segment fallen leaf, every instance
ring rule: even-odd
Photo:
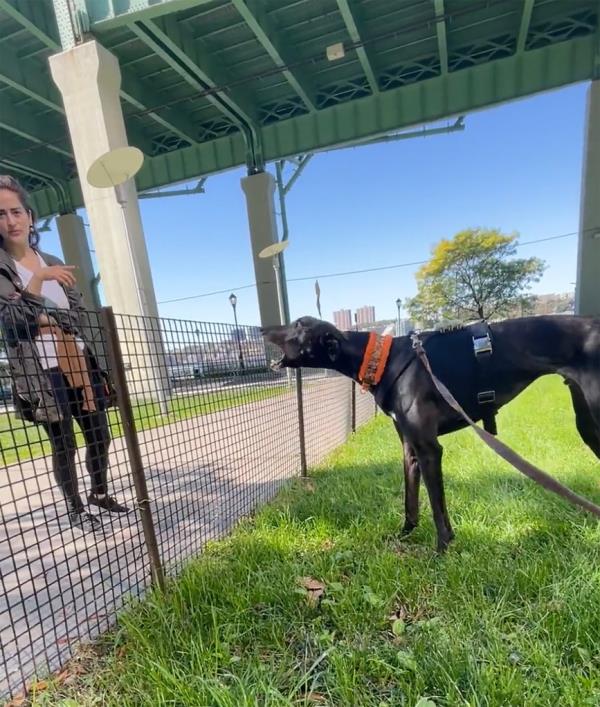
[[[325,587],[323,583],[313,578],[309,577],[301,577],[299,582],[303,587],[309,591],[323,591]]]
[[[316,606],[324,592],[325,586],[322,582],[310,577],[301,577],[298,581],[301,587],[305,589],[308,603],[312,606]]]
[[[9,702],[7,703],[5,707],[22,707],[26,702],[26,696],[22,694],[15,697]]]
[[[313,702],[320,703],[326,702],[326,696],[321,693],[315,692],[311,692],[306,695],[305,699],[309,702]]]
[[[43,680],[42,680],[34,682],[30,688],[30,692],[35,692],[33,693],[41,692],[45,691],[48,687],[48,682]]]
[[[417,702],[414,707],[436,707],[436,703],[434,701],[429,698],[423,697],[421,697]]]
[[[67,678],[72,674],[68,669],[64,669],[58,673],[54,678],[55,681],[59,684],[60,684],[64,683]]]
[[[63,669],[54,676],[53,681],[59,684],[73,682],[77,676],[84,674],[86,671],[82,664],[74,660],[66,664],[66,665]]]

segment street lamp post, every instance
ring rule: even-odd
[[[397,297],[396,301],[397,311],[397,336],[401,336],[401,299]]]
[[[239,364],[242,371],[244,370],[244,363],[239,330],[237,318],[236,308],[237,302],[237,298],[235,294],[231,293],[229,297],[229,300],[233,310],[234,319],[236,331],[236,337],[238,342],[239,356]]]
[[[203,373],[203,367],[202,344],[201,333],[200,329],[196,328],[194,332],[197,338],[196,351],[195,360],[196,358],[196,364],[194,367],[194,379],[200,379]]]

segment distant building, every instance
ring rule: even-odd
[[[334,321],[335,326],[339,329],[343,331],[347,331],[352,329],[352,319],[351,310],[347,309],[342,310],[338,310],[333,313]]]
[[[545,294],[534,296],[533,303],[533,308],[534,314],[540,315],[547,314],[574,314],[574,293],[553,294]]]
[[[555,293],[536,295],[531,295],[525,298],[510,311],[506,314],[507,318],[526,316],[533,316],[553,314],[574,314],[574,293]]]
[[[238,341],[238,340],[242,342],[246,341],[246,329],[242,327],[236,328],[232,328],[231,333],[231,337],[233,341]]]
[[[399,335],[402,336],[408,335],[410,332],[414,330],[415,326],[414,322],[410,319],[401,319],[399,325],[400,323],[399,330]]]
[[[372,323],[376,321],[375,312],[375,306],[364,306],[357,309],[356,314],[357,325],[359,326],[368,324]]]

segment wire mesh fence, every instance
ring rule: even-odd
[[[359,394],[351,381],[325,370],[272,371],[268,363],[276,354],[268,350],[258,328],[116,315],[108,309],[87,313],[85,337],[70,336],[67,329],[36,327],[17,306],[5,308],[0,340],[0,478],[0,641],[3,670],[0,674],[0,698],[17,694],[35,677],[57,669],[82,645],[112,626],[127,599],[139,596],[163,573],[172,576],[210,540],[225,535],[238,520],[275,495],[281,484],[319,461],[376,412],[372,397]]]
[[[307,463],[309,467],[315,464],[326,455],[345,441],[351,432],[351,390],[352,382],[339,374],[327,371],[320,380],[303,380],[303,391]]]

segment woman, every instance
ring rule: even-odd
[[[114,403],[108,376],[98,365],[91,343],[91,336],[86,336],[87,318],[73,273],[74,267],[63,264],[59,259],[38,250],[39,235],[35,227],[35,216],[25,191],[14,178],[0,175],[0,317],[13,379],[13,396],[18,417],[42,425],[50,439],[54,476],[66,499],[71,523],[83,529],[93,529],[101,525],[98,517],[87,512],[79,494],[75,461],[76,449],[73,421],[77,421],[86,442],[86,465],[92,482],[88,503],[111,512],[122,513],[129,510],[107,494],[107,473],[110,438],[106,409]]]

